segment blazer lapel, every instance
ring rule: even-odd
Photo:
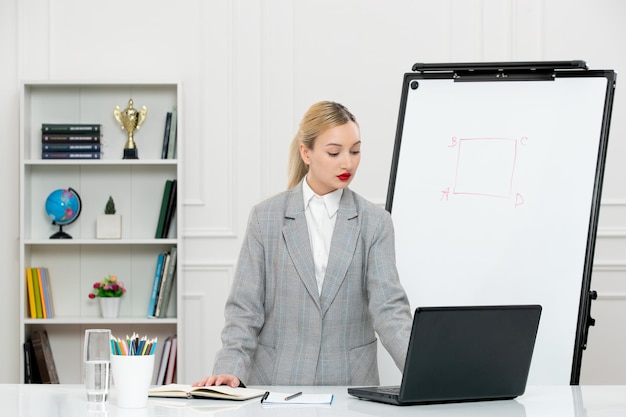
[[[320,308],[319,294],[315,277],[314,264],[309,237],[307,222],[305,216],[302,189],[301,183],[289,195],[285,212],[285,217],[286,221],[283,230],[283,235],[286,247],[297,272],[307,291],[315,302],[318,308]]]
[[[337,217],[332,239],[328,263],[322,288],[321,299],[322,317],[324,315],[332,303],[338,292],[341,285],[345,278],[354,254],[360,231],[359,223],[357,220],[358,215],[356,209],[352,192],[346,188],[343,193],[337,214]]]

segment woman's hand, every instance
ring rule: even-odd
[[[212,386],[227,385],[234,388],[240,386],[240,380],[236,376],[228,374],[221,374],[219,375],[214,375],[208,376],[199,381],[192,384],[192,386]]]

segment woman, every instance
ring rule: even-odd
[[[213,374],[193,385],[304,385],[375,385],[379,383],[376,332],[399,368],[403,369],[412,320],[409,304],[396,270],[393,227],[389,213],[348,189],[359,165],[361,144],[359,127],[353,115],[342,105],[332,102],[320,102],[313,105],[305,114],[290,149],[289,189],[255,206],[251,212],[232,288],[225,309],[226,323],[222,333],[223,348],[217,354]]]

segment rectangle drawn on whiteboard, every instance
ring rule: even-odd
[[[512,191],[512,186],[517,154],[517,143],[516,139],[496,138],[465,138],[458,139],[457,154],[457,161],[453,194],[466,194],[510,198]]]

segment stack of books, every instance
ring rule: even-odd
[[[43,330],[34,330],[23,346],[24,352],[24,380],[26,383],[60,384],[59,378],[51,348],[47,332],[44,328]]]
[[[50,278],[48,269],[44,267],[34,267],[32,268],[26,268],[26,285],[28,298],[29,318],[53,318],[54,314]]]
[[[177,247],[173,246],[169,252],[160,253],[157,258],[156,266],[147,315],[148,318],[162,318],[166,317],[173,286],[176,275],[177,253]]]
[[[101,159],[101,124],[63,124],[43,123],[41,128],[42,132],[42,159]]]
[[[177,179],[168,179],[165,183],[164,188],[155,235],[156,239],[169,237],[171,227],[174,222],[173,220],[176,213],[177,191]]]
[[[176,382],[175,374],[177,361],[177,335],[167,336],[165,341],[162,353],[155,385],[167,385]]]
[[[177,130],[177,107],[173,105],[172,111],[166,113],[166,116],[161,158],[164,159],[176,159],[176,152]]]

